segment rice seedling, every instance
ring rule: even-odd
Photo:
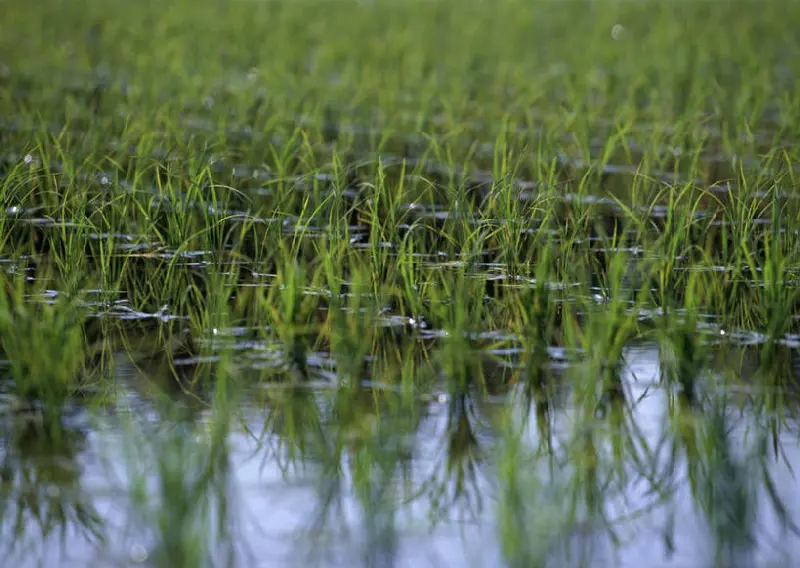
[[[359,518],[352,543],[361,564],[376,566],[409,561],[409,533],[452,527],[451,518],[495,527],[497,560],[510,566],[548,566],[576,555],[578,543],[604,541],[625,558],[645,536],[625,542],[615,512],[627,498],[633,511],[656,509],[687,488],[698,505],[715,563],[762,553],[754,527],[765,495],[787,527],[794,512],[783,506],[777,456],[794,424],[798,303],[798,126],[796,4],[776,1],[725,3],[434,0],[198,2],[41,1],[35,7],[1,1],[0,47],[0,410],[10,418],[1,436],[13,440],[20,416],[35,416],[54,456],[68,456],[70,414],[96,417],[131,395],[130,459],[115,458],[136,481],[129,500],[148,536],[155,565],[244,565],[231,544],[240,537],[268,557],[270,550],[247,531],[225,532],[233,464],[248,461],[230,442],[244,436],[257,447],[263,467],[278,466],[285,489],[313,470],[319,510],[310,537],[324,540],[336,504]],[[736,411],[753,418],[757,442],[750,457],[734,458],[728,417]],[[197,443],[193,424],[210,409],[214,419],[212,446]],[[445,565],[466,548],[432,532],[424,542],[443,545]],[[687,535],[669,521],[666,513],[667,549],[676,554]],[[154,426],[135,412],[156,397]],[[7,449],[3,461],[23,473],[29,466]],[[91,534],[101,534],[102,520],[81,511]],[[631,350],[652,348],[647,364],[630,359]],[[96,420],[96,430],[122,431],[118,423]],[[100,450],[89,444],[80,455],[91,464]],[[729,503],[720,499],[717,484],[729,487]],[[66,513],[43,524],[70,524]]]

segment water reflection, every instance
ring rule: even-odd
[[[93,502],[94,497],[87,489],[81,473],[81,455],[86,448],[87,429],[62,418],[59,424],[42,424],[42,417],[32,411],[23,413],[6,412],[0,423],[0,487],[0,556],[3,560],[3,565],[26,560],[32,550],[49,549],[48,561],[53,562],[70,554],[71,542],[103,543],[105,536],[104,523]]]
[[[97,428],[60,425],[61,441],[45,440],[16,418],[2,421],[3,557],[25,565],[68,565],[62,550],[89,565],[210,566],[522,566],[785,567],[800,550],[795,522],[800,505],[792,470],[800,464],[792,412],[773,418],[794,394],[797,355],[787,350],[750,370],[774,378],[765,388],[718,388],[720,381],[731,381],[723,372],[707,373],[694,398],[669,385],[658,344],[628,347],[619,377],[622,388],[600,413],[578,402],[583,395],[569,389],[568,374],[542,381],[537,389],[514,392],[509,400],[486,399],[465,385],[433,398],[386,388],[347,385],[322,389],[304,385],[264,388],[248,395],[249,405],[224,390],[219,379],[205,410],[172,417],[145,391],[129,390],[115,418],[99,418]]]
[[[783,446],[784,463],[769,450],[769,430],[754,420],[754,415],[716,393],[705,396],[699,407],[661,387],[654,388],[662,374],[657,345],[627,349],[623,378],[632,403],[629,414],[610,412],[604,421],[592,423],[572,408],[554,422],[552,452],[542,453],[541,426],[532,419],[524,423],[521,437],[510,436],[507,443],[514,466],[506,470],[505,495],[500,498],[500,520],[507,558],[525,558],[521,565],[557,566],[562,565],[597,566],[613,565],[684,566],[775,566],[798,550],[790,521],[796,514],[794,482],[781,486],[791,474],[787,466],[797,461],[796,440],[791,448]],[[517,520],[504,526],[502,518],[515,516]]]

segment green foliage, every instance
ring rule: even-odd
[[[10,382],[10,389],[23,404],[41,404],[42,413],[47,417],[44,424],[49,424],[60,416],[62,408],[87,379],[87,353],[92,349],[85,340],[84,327],[86,312],[76,298],[61,294],[51,297],[42,289],[31,297],[25,294],[22,280],[17,278],[12,280],[6,280],[0,292],[0,347],[9,364],[4,382]]]
[[[328,485],[320,508],[329,515],[349,475],[360,510],[370,522],[365,563],[378,564],[375,548],[393,549],[401,521],[392,506],[426,496],[435,521],[459,505],[475,513],[484,501],[473,496],[485,471],[497,465],[501,548],[510,566],[542,566],[565,537],[588,526],[615,536],[604,504],[635,480],[647,482],[656,501],[665,502],[684,458],[691,488],[718,542],[752,536],[731,517],[754,518],[746,480],[761,460],[734,460],[722,405],[710,394],[717,387],[751,388],[774,451],[793,407],[791,348],[798,332],[800,101],[797,92],[800,4],[775,0],[739,2],[454,0],[194,1],[43,0],[35,6],[0,0],[0,344],[2,403],[15,418],[34,408],[54,451],[72,403],[117,401],[127,376],[148,399],[157,391],[163,423],[189,422],[197,411],[213,409],[212,444],[195,443],[196,430],[157,431],[147,447],[143,431],[128,430],[132,504],[153,543],[157,565],[215,564],[203,541],[213,520],[224,526],[229,427],[240,409],[265,408],[264,424],[243,426],[263,447],[276,440],[282,471],[314,461]],[[628,363],[631,348],[657,343],[659,375],[649,387],[663,394],[670,463],[660,465],[633,417],[645,396]],[[435,412],[445,413],[441,468],[413,489],[413,452],[407,447]],[[557,429],[552,414],[567,399],[570,427]],[[728,507],[712,487],[719,482],[732,487]],[[535,421],[535,445],[527,448],[524,431]],[[158,480],[155,498],[145,489],[148,473]],[[752,451],[765,462],[766,435]],[[98,522],[79,501],[94,535]],[[501,439],[499,456],[485,438]]]

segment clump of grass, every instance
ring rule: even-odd
[[[15,536],[2,544],[2,553],[7,562],[15,561],[26,562],[31,560],[31,547],[44,552],[51,544],[56,544],[63,550],[69,547],[70,539],[79,536],[93,544],[105,543],[107,536],[104,520],[93,501],[93,496],[81,475],[80,456],[86,445],[86,433],[80,428],[73,427],[65,420],[48,423],[44,430],[40,427],[41,421],[32,421],[15,413],[5,413],[2,419],[3,435],[3,449],[0,471],[2,482],[0,486],[0,528]]]
[[[666,312],[659,322],[658,335],[661,370],[661,379],[669,389],[676,389],[683,405],[694,408],[700,395],[701,383],[708,369],[710,350],[699,329],[698,312],[700,308],[697,304],[698,294],[708,282],[697,273],[689,277],[689,286],[687,292],[687,308],[680,313]]]
[[[60,416],[69,400],[90,378],[91,369],[87,364],[87,354],[92,348],[86,341],[83,327],[87,316],[78,294],[71,296],[63,293],[50,298],[43,288],[33,291],[26,287],[22,278],[4,280],[0,289],[0,349],[9,362],[4,381],[9,391],[15,395],[21,405],[42,413],[45,425],[60,423]]]

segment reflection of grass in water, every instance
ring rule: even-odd
[[[314,543],[317,535],[333,533],[334,541],[351,543],[360,551],[361,566],[389,566],[397,553],[397,515],[411,492],[412,470],[412,449],[405,436],[413,435],[419,421],[417,403],[411,398],[379,390],[362,389],[352,384],[345,384],[332,393],[332,399],[324,403],[325,429],[294,430],[291,434],[299,440],[306,438],[317,442],[302,459],[315,463],[318,471],[318,501],[309,526],[309,535]],[[303,554],[305,558],[322,560],[333,551],[324,546],[318,551],[310,550]],[[353,527],[345,503],[351,499],[357,504],[360,516]]]
[[[208,419],[196,425],[180,421],[173,424],[159,425],[137,424],[130,420],[126,426],[124,439],[126,475],[129,491],[131,528],[142,540],[134,545],[149,557],[152,565],[168,567],[237,566],[236,547],[231,535],[235,527],[230,509],[236,502],[230,476],[230,459],[227,440],[232,416],[224,394],[224,387],[219,387],[216,402]]]
[[[82,487],[81,472],[77,459],[83,445],[85,432],[61,422],[44,426],[34,423],[38,417],[25,413],[4,417],[0,423],[0,437],[2,441],[0,465],[0,531],[4,534],[1,556],[4,565],[10,565],[19,560],[28,561],[33,550],[43,555],[47,549],[41,545],[57,539],[61,551],[69,554],[71,538],[82,537],[91,543],[101,542],[106,538],[103,520],[92,504],[92,498]]]
[[[571,566],[582,566],[580,558],[576,558],[569,544],[572,534],[580,543],[584,527],[602,532],[602,516],[598,517],[596,497],[592,494],[600,489],[591,472],[597,470],[595,465],[580,469],[592,456],[591,446],[585,446],[578,450],[586,453],[576,464],[562,463],[554,456],[548,456],[525,446],[520,435],[511,433],[504,441],[499,463],[500,471],[499,499],[497,509],[499,538],[505,559],[511,567],[542,567],[564,562]]]
[[[714,552],[714,561],[720,566],[751,566],[758,544],[758,517],[769,511],[774,514],[782,530],[800,535],[798,528],[778,493],[773,478],[773,469],[781,443],[774,438],[772,428],[759,424],[760,418],[755,419],[755,428],[739,425],[732,419],[737,410],[725,404],[725,400],[718,397],[704,397],[702,401],[681,396],[670,403],[669,413],[670,427],[664,432],[664,441],[670,440],[670,458],[662,472],[662,484],[676,490],[680,488],[681,463],[685,463],[689,489],[695,506],[705,519]],[[667,527],[667,539],[674,545],[671,535],[674,525]],[[765,417],[770,423],[773,419],[768,413]],[[761,412],[765,406],[756,411]]]
[[[754,412],[763,415],[751,429],[735,425],[730,419],[737,411],[728,399],[714,393],[715,385],[703,384],[709,359],[692,323],[668,331],[662,352],[667,362],[663,376],[668,416],[660,440],[650,442],[629,413],[636,401],[610,400],[602,420],[598,420],[593,405],[575,407],[570,431],[553,434],[548,412],[520,412],[521,421],[508,424],[499,463],[498,529],[505,557],[511,566],[593,565],[604,552],[601,543],[621,544],[618,533],[655,511],[666,513],[663,535],[665,554],[674,553],[676,528],[675,506],[684,503],[679,496],[688,485],[690,501],[708,529],[711,562],[718,566],[752,566],[759,540],[758,516],[773,513],[782,529],[800,534],[773,481],[775,452],[781,445],[774,434],[775,403],[768,394],[757,391]],[[633,488],[643,498],[629,502],[626,496],[620,516],[620,498]],[[548,405],[548,391],[537,391],[535,405]],[[530,431],[525,427],[530,420],[546,421]],[[538,431],[540,438],[526,443],[531,431]],[[676,386],[684,387],[673,396],[670,392]],[[638,510],[628,509],[636,502]]]
[[[716,550],[716,555],[722,565],[731,566],[733,562],[746,567],[752,560],[748,561],[749,553],[756,545],[755,530],[756,497],[758,492],[756,469],[751,467],[746,455],[738,458],[734,453],[725,416],[721,409],[712,409],[706,425],[706,438],[703,445],[706,453],[699,484],[694,487],[695,498],[705,513]],[[691,463],[690,468],[698,467]]]

